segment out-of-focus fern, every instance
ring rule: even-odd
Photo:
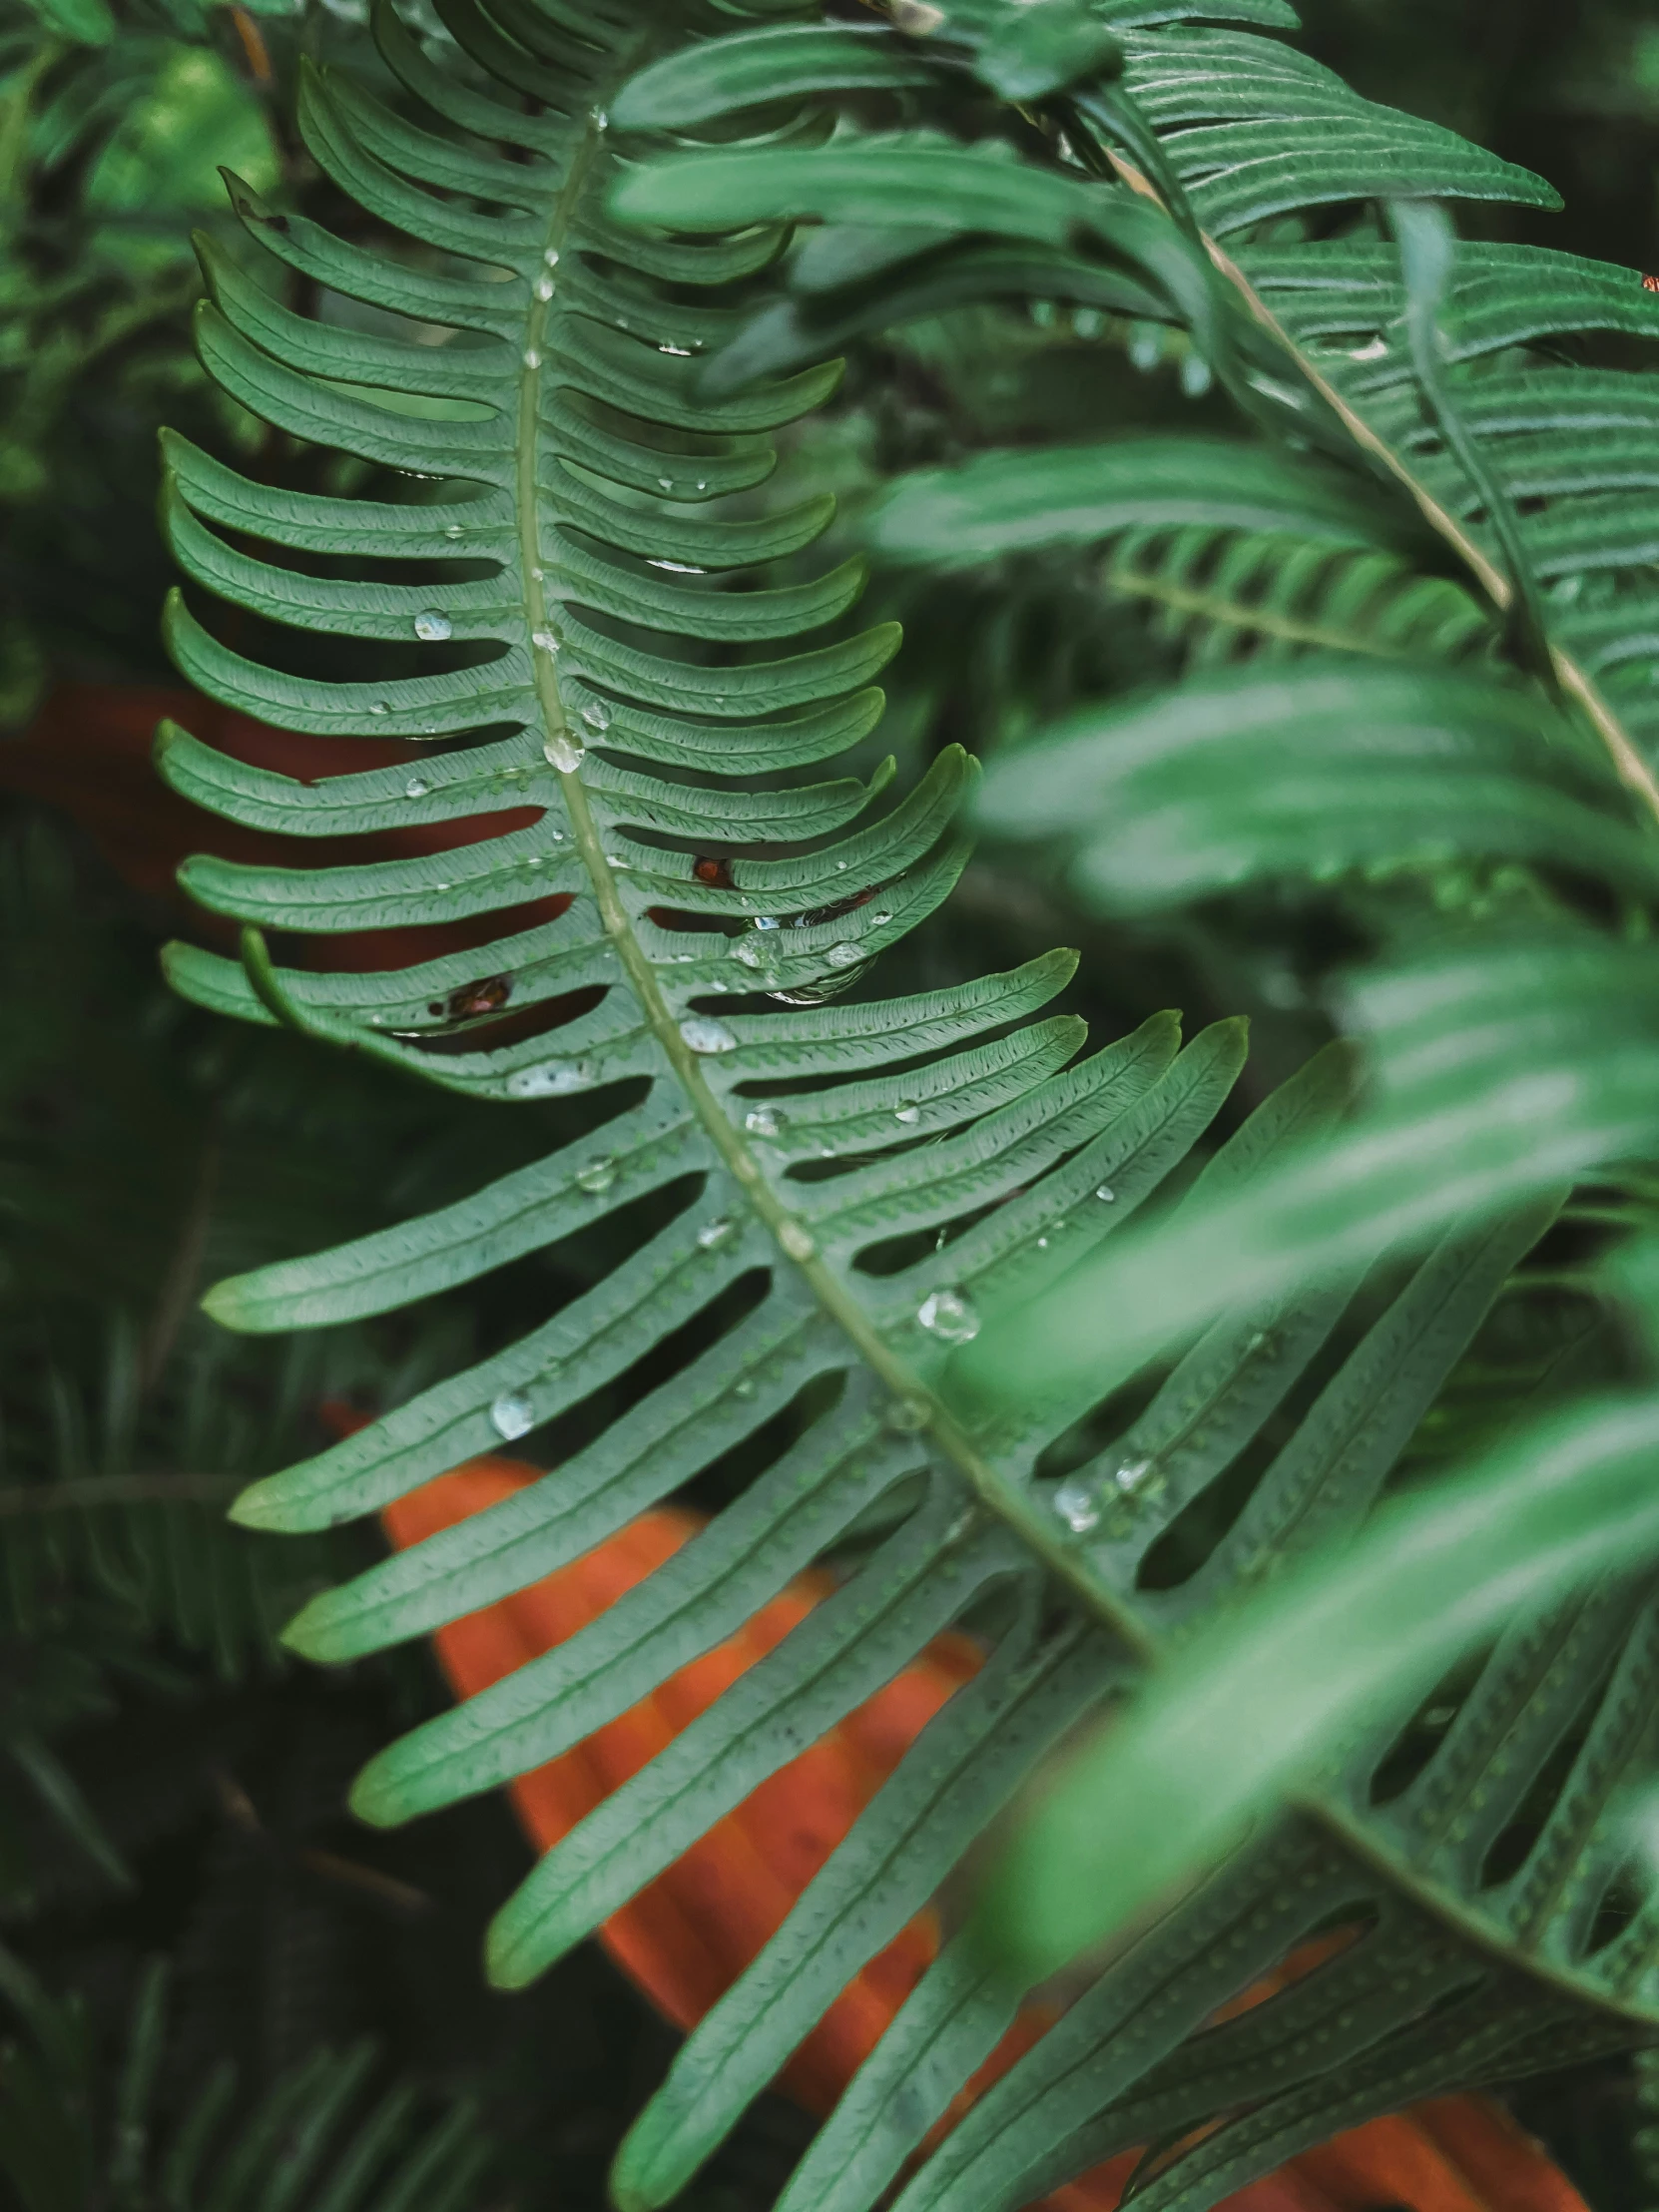
[[[139,1978],[125,2048],[111,2068],[91,2036],[84,2006],[73,1996],[55,1996],[17,1959],[0,1949],[0,1997],[9,2016],[0,2025],[0,2174],[25,2212],[462,2212],[482,2195],[490,2149],[464,2103],[435,2118],[420,2116],[421,2098],[407,2085],[369,2093],[377,2059],[372,2045],[319,2051],[287,2072],[256,2103],[239,2096],[235,2067],[225,2060],[190,2087],[171,2113],[158,2108],[166,2060],[168,1967],[153,1961]]]

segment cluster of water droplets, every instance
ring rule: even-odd
[[[1074,1476],[1061,1483],[1052,1499],[1054,1510],[1073,1534],[1093,1533],[1105,1520],[1108,1534],[1126,1534],[1133,1518],[1127,1511],[1128,1503],[1146,1492],[1154,1464],[1150,1456],[1136,1455],[1122,1459],[1103,1480],[1090,1481]]]

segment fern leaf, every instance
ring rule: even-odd
[[[163,772],[231,819],[317,833],[535,810],[536,820],[418,859],[286,869],[192,863],[197,894],[250,926],[245,964],[179,953],[180,986],[245,1019],[279,1020],[482,1099],[546,1101],[549,1156],[420,1221],[220,1286],[215,1313],[261,1331],[379,1313],[604,1226],[609,1245],[543,1325],[243,1497],[243,1522],[310,1530],[368,1513],[502,1439],[572,1421],[559,1471],[311,1603],[289,1640],[329,1660],[379,1649],[482,1607],[586,1552],[649,1504],[741,1457],[750,1479],[708,1528],[580,1635],[380,1755],[358,1785],[358,1810],[386,1822],[498,1785],[564,1750],[721,1640],[826,1551],[847,1562],[838,1591],[540,1864],[492,1929],[493,1969],[513,1983],[536,1973],[955,1620],[991,1647],[986,1669],[920,1740],[765,1953],[693,2039],[623,2162],[626,2202],[662,2203],[707,2154],[831,1989],[935,1884],[1071,1718],[1157,1650],[1181,1603],[1142,1568],[1228,1473],[1261,1464],[1257,1509],[1186,1564],[1195,1606],[1255,1574],[1261,1544],[1358,1517],[1553,1211],[1561,1176],[1649,1126],[1654,1054],[1633,1050],[1540,1132],[1517,1091],[1495,1141],[1470,1104],[1493,1063],[1526,1065],[1528,959],[1396,974],[1370,1024],[1385,1043],[1382,1116],[1342,1132],[1348,1071],[1333,1057],[1256,1110],[1160,1225],[1123,1228],[1188,1169],[1243,1062],[1237,1023],[1180,1044],[1172,1016],[1079,1061],[1074,1025],[1036,1017],[1070,973],[1066,957],[901,998],[828,1001],[950,891],[973,773],[952,753],[878,814],[886,781],[795,782],[867,736],[893,631],[840,632],[860,575],[800,565],[829,511],[749,497],[771,469],[769,434],[829,393],[834,372],[795,361],[765,382],[706,376],[801,213],[877,233],[899,207],[904,252],[832,263],[897,272],[979,230],[1007,272],[1113,256],[1120,298],[1156,298],[1263,421],[1303,414],[1348,478],[1230,454],[1235,507],[1130,498],[1112,453],[1062,540],[1173,525],[1287,526],[1361,557],[1419,528],[1352,464],[1351,405],[1293,351],[1250,333],[1203,241],[1359,195],[1551,196],[1534,180],[1438,131],[1367,107],[1263,40],[1180,28],[1185,5],[1113,7],[1129,88],[1170,83],[1131,134],[1181,197],[1181,218],[1072,169],[926,135],[825,145],[810,99],[830,84],[918,91],[941,68],[1071,70],[1064,41],[1035,59],[990,9],[924,55],[886,33],[724,22],[621,91],[670,39],[648,17],[450,0],[444,22],[499,96],[456,81],[384,10],[380,49],[428,127],[325,80],[307,88],[300,125],[318,165],[409,249],[350,246],[237,192],[248,229],[311,281],[451,336],[434,346],[308,322],[210,257],[203,356],[233,395],[292,434],[441,483],[431,506],[277,491],[176,446],[169,522],[194,585],[281,625],[343,641],[340,677],[289,673],[228,643],[181,603],[170,636],[193,681],[270,722],[328,735],[437,739],[430,768],[350,772],[303,790],[169,736]],[[1324,2117],[1524,2060],[1568,2007],[1590,2041],[1630,1999],[1546,1904],[1527,1939],[1554,1968],[1511,1995],[1477,1915],[1413,1918],[1418,1873],[1370,1810],[1376,1760],[1130,1946],[905,2187],[903,2205],[1013,2206],[1114,2147],[1210,2130],[1146,2190],[1206,2206]],[[955,1947],[924,1978],[790,2197],[865,2212],[1001,2035],[1012,1999]],[[1482,832],[1645,889],[1651,865],[1589,755],[1551,752],[1526,703],[1470,685],[1456,768],[1483,801]],[[478,954],[357,978],[276,967],[258,932],[396,925],[511,913],[489,951],[492,1001],[453,1036]],[[781,140],[627,168],[608,122],[720,121],[761,96],[810,104]],[[1424,804],[1410,753],[1439,694],[1410,670],[1358,728],[1397,770],[1389,836]],[[1234,2028],[1206,2031],[1214,2012],[1332,1924],[1384,1928]],[[1552,1017],[1580,985],[1579,1031],[1637,964],[1555,944],[1541,996]],[[981,1421],[973,1389],[1022,1343],[1048,1385]],[[1356,698],[1354,671],[1311,667],[1310,747]],[[1479,1719],[1456,1745],[1469,1792],[1503,1759],[1502,1728]],[[1587,1752],[1566,1849],[1601,1879],[1579,1830],[1611,1786]],[[1105,1393],[1154,1363],[1170,1372],[1128,1430]],[[1216,876],[1182,825],[1168,896]],[[1278,27],[1278,0],[1222,0],[1212,17]],[[1538,789],[1492,770],[1534,733]],[[1081,91],[1076,111],[1111,137],[1107,94]],[[1603,1685],[1568,1667],[1562,1695],[1591,1706]],[[1239,836],[1239,876],[1282,863]],[[1087,1434],[1063,1481],[1043,1454]],[[1085,1295],[1054,1325],[1058,1277]],[[1451,1224],[1473,1238],[1410,1260]]]

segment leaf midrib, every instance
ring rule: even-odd
[[[552,761],[603,926],[655,1039],[718,1156],[778,1247],[778,1264],[796,1267],[820,1305],[897,1401],[920,1401],[928,1410],[922,1430],[988,1513],[1010,1527],[1051,1575],[1144,1661],[1155,1656],[1148,1630],[1063,1539],[1042,1505],[1000,1474],[941,1400],[881,1339],[861,1308],[813,1245],[811,1229],[773,1190],[753,1152],[715,1094],[663,995],[654,966],[636,933],[617,886],[579,770],[564,771]],[[519,368],[515,485],[526,636],[548,633],[552,617],[542,586],[537,504],[542,436],[539,371],[545,327],[554,300],[537,299],[532,282]],[[541,248],[543,256],[568,252],[578,209],[606,128],[601,111],[594,111],[555,200]],[[554,656],[531,644],[532,675],[547,737],[582,747],[582,736],[571,728],[557,684]],[[631,76],[652,36],[646,31],[618,56],[617,82]]]

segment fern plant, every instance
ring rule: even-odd
[[[231,818],[302,836],[535,810],[479,841],[419,859],[276,871],[193,862],[196,895],[247,924],[243,965],[181,949],[174,980],[208,1006],[308,1032],[482,1099],[544,1101],[549,1155],[414,1223],[221,1285],[210,1306],[232,1328],[281,1331],[377,1314],[557,1245],[591,1277],[546,1323],[241,1500],[246,1524],[302,1531],[363,1515],[496,1441],[548,1430],[561,1461],[547,1479],[309,1604],[288,1640],[332,1662],[426,1632],[539,1577],[690,1481],[730,1498],[705,1532],[579,1637],[382,1754],[358,1783],[357,1810],[387,1823],[492,1787],[580,1742],[826,1555],[845,1569],[838,1592],[540,1865],[494,1924],[490,1970],[527,1981],[954,1621],[987,1651],[747,1975],[700,2026],[622,2152],[614,2189],[628,2208],[671,2199],[845,1980],[923,1906],[1054,1746],[1277,1562],[1363,1521],[1427,1423],[1454,1416],[1498,1306],[1559,1310],[1551,1245],[1571,1181],[1652,1149],[1658,1048],[1640,919],[1656,890],[1640,588],[1545,597],[1539,580],[1642,568],[1639,377],[1537,366],[1524,348],[1571,329],[1659,327],[1634,274],[1492,249],[1448,288],[1445,232],[1405,201],[1550,193],[1446,133],[1369,107],[1281,43],[1192,19],[1288,27],[1281,3],[905,7],[892,27],[803,23],[778,10],[571,10],[560,0],[447,0],[448,42],[423,43],[384,5],[375,32],[405,102],[312,80],[299,121],[317,164],[411,248],[375,252],[233,188],[248,231],[302,278],[381,317],[305,317],[212,247],[202,354],[231,393],[283,429],[440,484],[401,502],[318,498],[255,483],[175,440],[168,523],[188,576],[264,621],[340,640],[330,678],[248,657],[180,603],[170,635],[193,682],[279,727],[434,740],[430,764],[292,784],[166,733],[163,774]],[[1640,2040],[1657,2019],[1647,1892],[1631,1869],[1617,1795],[1650,1768],[1652,1517],[1627,1499],[1655,1427],[1646,1406],[1580,1410],[1535,1479],[1548,1503],[1588,1463],[1606,1511],[1558,1569],[1539,1536],[1510,1622],[1430,1707],[1407,1681],[1288,1809],[1121,1940],[1062,2017],[903,2184],[904,2211],[1013,2206],[1138,2142],[1145,2202],[1199,2212],[1308,2142],[1397,2102]],[[1085,897],[1172,903],[1319,860],[1323,870],[1517,862],[1532,934],[1396,954],[1356,1002],[1378,1072],[1355,1120],[1350,1056],[1326,1052],[1202,1157],[1244,1057],[1236,1022],[1182,1045],[1169,1014],[1079,1062],[1079,1024],[1039,1013],[1067,980],[1067,957],[895,999],[835,996],[949,892],[970,766],[951,750],[883,813],[886,780],[807,781],[872,729],[891,629],[808,642],[851,608],[862,571],[801,565],[827,509],[765,501],[773,432],[830,393],[829,343],[942,303],[1013,293],[1180,322],[1260,438],[986,456],[901,487],[873,531],[887,557],[959,565],[1108,543],[1214,635],[1291,649],[1064,734],[1000,782],[1005,828],[1064,835]],[[943,1950],[812,2148],[784,2202],[861,2212],[888,2189],[1007,2028],[1020,1990],[970,1932]],[[504,915],[545,894],[563,909],[471,952],[362,976],[277,966],[262,935]],[[1382,200],[1399,236],[1266,237],[1307,213]],[[711,141],[643,169],[617,151],[625,129]],[[1324,1959],[1248,2012],[1223,2008],[1317,1940]],[[784,272],[785,225],[828,216]]]
[[[69,2212],[75,2207],[163,2205],[171,2212],[234,2212],[238,2206],[276,2212],[299,2202],[338,2211],[398,2212],[417,2202],[450,2211],[477,2200],[488,2155],[471,2112],[459,2104],[415,2137],[416,2094],[396,2085],[362,2109],[376,2054],[370,2044],[339,2052],[324,2049],[287,2071],[251,2110],[238,2111],[235,2066],[218,2065],[164,2129],[158,2091],[167,2055],[169,1964],[153,1960],[139,1976],[126,2043],[117,2069],[107,2069],[89,2034],[84,2006],[74,1997],[54,1997],[18,1959],[0,1951],[0,1991],[12,2016],[0,2048],[0,2171],[26,2212]]]

